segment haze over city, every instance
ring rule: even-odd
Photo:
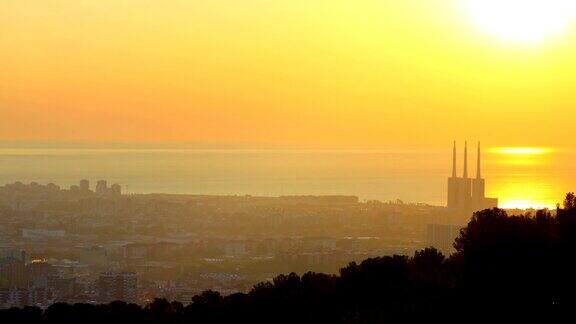
[[[52,323],[77,322],[91,311],[93,321],[140,322],[268,322],[290,304],[293,311],[277,321],[321,323],[380,323],[387,314],[414,319],[435,317],[446,304],[465,315],[485,308],[486,314],[543,312],[552,318],[576,303],[568,288],[576,287],[567,270],[576,269],[566,256],[576,245],[570,238],[576,231],[575,165],[576,153],[573,136],[576,71],[576,2],[569,0],[273,0],[158,0],[0,0],[0,318]],[[543,278],[525,278],[518,269],[538,269]]]

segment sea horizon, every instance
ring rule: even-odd
[[[180,194],[276,196],[289,195],[353,195],[362,200],[401,200],[408,203],[422,203],[441,206],[446,202],[446,179],[451,173],[451,149],[333,149],[323,148],[169,147],[105,145],[101,143],[94,145],[59,145],[55,143],[40,145],[0,145],[0,183],[23,182],[55,183],[66,188],[85,178],[95,182],[102,179],[121,184],[125,192],[140,194],[157,193]],[[536,149],[512,152],[496,147],[486,147],[482,153],[482,176],[486,178],[487,195],[493,197],[506,196],[499,205],[506,208],[553,208],[569,188],[558,183],[558,178],[572,179],[576,176],[566,163],[575,154],[569,150]],[[475,177],[475,145],[469,145],[469,177]],[[531,188],[532,197],[525,197],[526,189]],[[457,169],[463,167],[459,159]],[[544,169],[552,164],[557,167]]]

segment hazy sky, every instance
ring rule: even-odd
[[[165,0],[0,0],[0,140],[236,142],[320,146],[408,146],[412,147],[448,145],[453,138],[480,139],[493,145],[571,146],[576,102],[576,33],[572,28],[538,42],[516,43],[493,37],[477,26],[461,0]]]

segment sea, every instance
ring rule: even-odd
[[[452,152],[450,147],[445,150],[328,150],[306,149],[252,149],[104,148],[30,147],[0,147],[0,185],[17,181],[27,182],[54,183],[66,188],[82,179],[89,179],[93,186],[98,179],[121,184],[124,192],[137,194],[156,193],[269,196],[294,195],[356,195],[362,200],[401,201],[405,203],[422,203],[445,206],[447,177],[451,175]],[[565,150],[505,150],[488,147],[482,155],[481,175],[486,179],[486,196],[500,198],[500,206],[508,208],[552,208],[561,201],[566,192],[576,190],[576,166],[573,162],[576,153]],[[476,176],[476,153],[470,151],[468,170],[470,177]],[[457,173],[462,174],[462,162],[459,155]]]

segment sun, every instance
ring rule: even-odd
[[[566,30],[576,17],[576,0],[463,0],[467,11],[471,16],[473,23],[489,34],[507,42],[530,43],[539,42],[548,37],[558,35]]]

